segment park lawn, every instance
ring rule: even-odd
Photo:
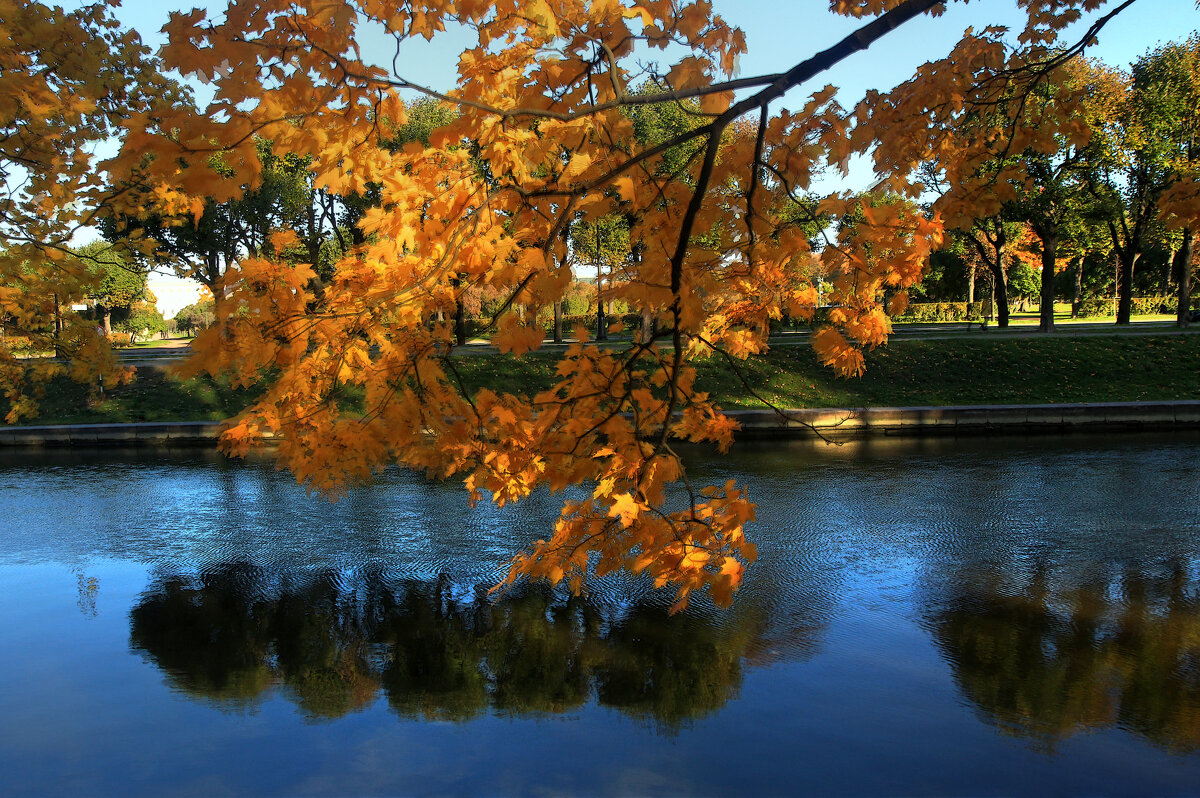
[[[697,389],[711,393],[719,405],[728,409],[763,407],[769,403],[781,407],[829,407],[1014,404],[1200,399],[1200,336],[1163,335],[988,340],[986,336],[940,340],[899,340],[868,353],[866,375],[844,380],[820,365],[808,344],[779,345],[766,354],[733,364],[718,356],[697,362]],[[41,416],[23,423],[46,424],[227,419],[250,402],[254,394],[205,377],[183,381],[164,370],[143,368],[131,384],[108,389],[102,398],[89,388],[64,380],[51,384],[41,404]],[[552,385],[556,360],[550,353],[517,358],[499,355],[472,355],[457,360],[460,376],[471,391],[486,386],[493,390],[533,393]]]
[[[51,381],[39,402],[40,414],[32,419],[22,420],[23,424],[59,424],[114,423],[157,421],[219,421],[234,415],[246,406],[258,392],[232,388],[228,384],[205,377],[183,380],[162,369],[142,368],[137,371],[133,380],[125,385],[106,388],[102,396],[93,386],[84,385],[62,378]],[[7,413],[6,403],[0,401],[0,407]]]
[[[820,366],[810,346],[777,347],[764,357],[749,360],[734,369],[728,362],[712,360],[700,366],[698,388],[712,392],[724,407],[762,407],[766,401],[781,407],[834,407],[1060,403],[1200,399],[1200,336],[1101,336],[1081,338],[989,339],[980,337],[958,339],[897,341],[866,354],[867,372],[860,378],[842,379]]]
[[[1115,314],[1071,318],[1071,303],[1055,303],[1055,326],[1071,327],[1083,325],[1115,324]],[[1010,327],[1023,328],[1037,327],[1040,322],[1040,310],[1036,307],[1023,310],[1011,310],[1010,315]],[[943,326],[949,329],[962,329],[964,320],[948,321],[906,322],[893,319],[894,328],[899,331],[909,327],[927,328]],[[1173,326],[1176,319],[1175,314],[1133,314],[1132,319],[1139,323],[1156,322]],[[995,320],[990,323],[995,327]]]
[[[124,351],[144,349],[170,348],[168,347],[178,346],[178,341],[174,339],[166,339],[152,338],[152,339],[141,341],[136,341],[123,348]]]

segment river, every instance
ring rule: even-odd
[[[532,585],[497,598],[488,594],[512,553],[548,529],[562,497],[540,495],[515,507],[468,506],[463,491],[394,469],[335,503],[310,495],[266,461],[230,462],[209,451],[11,451],[0,453],[0,759],[5,795],[912,795],[1193,795],[1200,791],[1200,437],[1182,436],[738,445],[729,457],[687,453],[694,480],[743,482],[760,506],[751,533],[761,552],[732,608],[719,611],[703,600],[669,617],[670,596],[624,576],[598,580],[579,599]]]

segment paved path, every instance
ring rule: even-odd
[[[1200,334],[1200,324],[1181,331],[1173,322],[1147,321],[1118,326],[1110,322],[1083,322],[1057,325],[1053,332],[1041,333],[1036,326],[1021,325],[1002,329],[994,326],[984,327],[977,323],[907,324],[897,326],[891,337],[891,341],[924,340],[998,340],[1052,338],[1075,338],[1105,336],[1135,336],[1190,335]],[[166,367],[182,361],[191,354],[190,339],[172,339],[165,347],[118,350],[118,358],[122,364],[148,368]],[[769,341],[772,347],[808,344],[810,335],[807,329],[774,334]],[[467,356],[496,354],[499,350],[484,341],[475,341],[457,349],[458,353]],[[547,341],[539,349],[543,352],[561,352],[577,341],[569,338],[562,343]],[[617,348],[628,345],[629,339],[614,339],[607,345]]]

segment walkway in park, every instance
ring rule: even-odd
[[[875,438],[970,437],[997,435],[1066,434],[1200,430],[1200,400],[1181,400],[1164,402],[1124,402],[1112,403],[795,409],[778,413],[768,410],[737,410],[726,413],[741,424],[740,439],[804,439],[832,441]],[[0,427],[0,447],[106,446],[110,447],[215,445],[223,425],[217,422],[148,422],[140,423]]]

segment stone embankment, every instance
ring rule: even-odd
[[[729,411],[728,415],[741,422],[743,438],[791,438],[815,436],[838,439],[880,436],[911,437],[1090,432],[1157,431],[1180,429],[1200,429],[1200,400],[1177,401],[1018,405],[988,405],[786,410],[781,413],[764,410]]]
[[[37,446],[54,447],[77,446],[168,446],[215,445],[222,425],[218,422],[145,422],[141,423],[121,423],[0,427],[0,446]]]
[[[795,409],[778,413],[767,410],[731,410],[728,414],[742,425],[740,437],[746,439],[801,438],[852,439],[878,436],[901,437],[1055,434],[1078,432],[1128,432],[1200,429],[1200,401],[1065,404]],[[168,446],[214,445],[222,428],[219,422],[149,422],[145,423],[0,427],[0,446]]]

